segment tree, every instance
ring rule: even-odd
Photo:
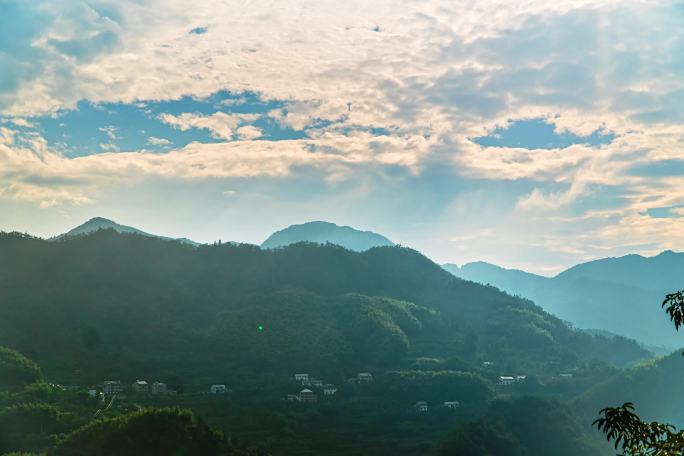
[[[36,363],[27,358],[15,351],[4,347],[0,347],[0,391],[5,390],[16,390],[37,381],[41,379],[42,375],[40,370]]]
[[[105,456],[126,455],[157,455],[162,456],[180,454],[187,456],[217,456],[242,455],[247,453],[235,448],[231,442],[220,432],[206,425],[190,411],[170,408],[148,409],[127,415],[99,420],[86,425],[70,434],[56,446],[51,454],[55,456],[101,455]]]
[[[620,448],[625,456],[669,456],[680,455],[684,453],[684,430],[677,430],[674,425],[656,422],[649,423],[642,421],[636,413],[632,403],[626,403],[621,406],[605,408],[599,412],[600,416],[593,424],[604,433],[609,441],[614,441],[615,449]],[[666,295],[661,307],[665,309],[677,331],[684,325],[684,290]]]

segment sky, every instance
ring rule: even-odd
[[[18,230],[48,238],[98,215],[157,234],[206,242],[218,240],[260,243],[274,231],[295,223],[324,220],[381,233],[398,243],[418,249],[437,262],[463,263],[480,260],[549,275],[582,261],[631,253],[652,255],[664,250],[684,250],[684,24],[684,3],[672,1],[502,0],[349,0],[227,1],[137,0],[0,0],[0,230]]]

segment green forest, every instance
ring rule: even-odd
[[[359,253],[336,246],[301,243],[276,249],[234,244],[194,245],[101,229],[93,234],[48,241],[14,233],[0,235],[0,347],[0,390],[0,453],[25,452],[54,455],[107,454],[208,454],[337,455],[362,453],[383,455],[462,454],[480,455],[612,454],[601,438],[591,427],[591,420],[608,397],[597,385],[608,385],[633,372],[625,369],[651,358],[652,354],[629,338],[604,337],[574,330],[529,301],[508,295],[495,288],[458,279],[416,251],[398,246],[378,247]],[[174,393],[157,395],[131,390],[134,381],[162,382]],[[316,403],[287,399],[307,386],[316,394]],[[120,381],[124,390],[112,395],[101,394],[104,381]],[[321,382],[304,385],[293,376],[304,372]],[[210,385],[227,385],[226,394],[209,394]],[[371,373],[373,381],[360,381],[359,373]],[[323,384],[336,391],[326,396]]]

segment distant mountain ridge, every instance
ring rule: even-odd
[[[340,226],[333,223],[321,221],[315,221],[307,223],[292,225],[271,235],[262,243],[260,247],[269,249],[281,247],[300,242],[310,242],[320,244],[332,243],[354,251],[364,251],[374,247],[392,246],[396,244],[385,237],[375,232],[358,230],[348,226]]]
[[[114,221],[101,217],[95,217],[61,235],[55,236],[49,240],[59,240],[68,237],[80,236],[90,234],[105,229],[111,229],[119,233],[131,234],[168,240],[174,240],[183,243],[193,245],[199,245],[199,243],[186,238],[173,238],[151,234],[133,227],[119,224]]]
[[[597,260],[573,266],[553,277],[546,277],[518,270],[504,268],[484,262],[468,263],[461,267],[451,264],[443,265],[444,269],[461,278],[495,286],[509,293],[531,299],[547,311],[581,328],[601,329],[636,339],[644,344],[672,347],[681,346],[682,340],[672,329],[671,323],[659,306],[666,294],[684,288],[684,253],[665,251],[653,257],[646,257],[634,254]]]

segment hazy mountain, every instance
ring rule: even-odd
[[[374,247],[385,246],[392,246],[394,243],[382,235],[369,231],[360,231],[348,226],[340,226],[333,223],[317,221],[301,224],[293,225],[274,233],[265,240],[261,245],[262,248],[276,248],[300,242],[309,242],[321,244],[329,243],[339,245],[348,249],[356,251],[364,251]]]
[[[134,376],[154,371],[183,373],[191,381],[209,381],[213,377],[231,379],[239,371],[286,371],[302,369],[341,373],[403,366],[407,355],[439,360],[457,356],[479,365],[486,359],[513,371],[545,373],[549,364],[568,369],[594,358],[622,366],[650,355],[631,341],[621,338],[606,339],[575,331],[528,301],[510,296],[496,289],[456,278],[418,252],[401,247],[381,247],[358,253],[333,245],[298,244],[274,250],[248,245],[203,245],[196,248],[169,241],[102,230],[87,236],[76,236],[57,243],[13,235],[0,235],[0,344],[17,348],[40,361],[48,372],[71,376],[76,370],[96,379],[113,372]]]
[[[100,217],[95,217],[63,234],[51,238],[51,240],[58,240],[67,237],[79,236],[89,234],[101,230],[111,229],[119,233],[135,234],[142,236],[158,238],[168,240],[175,240],[181,243],[193,245],[199,245],[198,243],[186,238],[181,238],[175,239],[167,237],[151,234],[130,226],[122,225],[108,219]]]
[[[660,304],[667,293],[684,288],[684,254],[666,251],[654,257],[645,257],[638,255],[629,255],[617,258],[608,258],[580,264],[549,278],[517,270],[512,270],[485,263],[471,263],[460,267],[448,264],[443,267],[456,276],[481,283],[493,285],[503,290],[532,300],[549,312],[582,328],[601,329],[633,338],[645,344],[674,347],[680,345],[683,339],[674,332],[668,318],[660,308]]]

